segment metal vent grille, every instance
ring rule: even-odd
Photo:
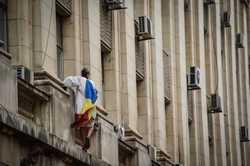
[[[72,0],[56,0],[56,2],[57,12],[61,14],[59,15],[66,16],[70,16],[72,13],[72,2],[73,4]]]
[[[145,73],[144,69],[145,71],[144,67],[145,69],[144,65],[144,61],[145,61],[143,45],[139,44],[141,43],[136,43],[135,47],[136,45],[136,75],[137,81],[143,80],[144,78],[144,71]]]
[[[17,77],[22,79],[25,80],[25,81],[30,83],[31,81],[31,71],[27,68],[23,66],[16,66],[15,69],[16,67],[16,71]]]
[[[101,0],[100,3],[100,16],[101,32],[101,40],[103,44],[111,50],[112,46],[112,11],[108,10],[108,8],[104,0]]]

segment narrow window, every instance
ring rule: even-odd
[[[0,48],[7,50],[7,4],[6,0],[0,0]]]
[[[100,96],[102,99],[102,105],[105,109],[105,88],[109,82],[108,83],[105,77],[106,76],[108,71],[105,67],[107,64],[108,66],[109,61],[108,63],[107,59],[111,52],[101,44],[101,61],[102,77],[102,83],[101,96]]]
[[[102,102],[102,105],[105,109],[105,99],[107,95],[106,90],[105,92],[105,87],[107,87],[110,82],[105,79],[105,76],[110,75],[107,73],[109,69],[105,68],[110,62],[111,61],[107,61],[107,60],[111,53],[112,47],[112,32],[113,34],[112,25],[112,13],[108,8],[107,3],[106,5],[105,0],[100,0],[100,25],[101,49],[101,57],[102,83],[102,87],[101,92],[99,98],[100,98]]]
[[[57,13],[56,20],[56,30],[57,46],[57,72],[58,76],[60,79],[64,79],[64,60],[63,43],[63,18],[59,15]]]

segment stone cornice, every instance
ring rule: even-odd
[[[41,147],[46,151],[52,153],[56,155],[61,155],[65,157],[70,159],[68,160],[74,163],[79,163],[88,165],[105,166],[109,166],[111,165],[102,160],[98,159],[94,156],[86,152],[84,152],[80,146],[73,143],[70,143],[63,140],[52,133],[50,133],[40,126],[36,125],[36,124],[26,120],[17,114],[10,112],[7,110],[1,105],[0,106],[0,126],[3,126],[8,128],[11,132],[7,132],[9,133],[19,135],[25,135],[26,140],[27,138],[31,140]],[[21,136],[20,139],[22,138]]]

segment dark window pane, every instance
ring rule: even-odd
[[[60,79],[64,79],[64,59],[63,52],[62,48],[58,47],[57,48],[57,64],[58,76]]]
[[[63,45],[63,28],[62,30],[63,24],[63,18],[58,15],[56,17],[56,26],[57,48],[57,67],[58,77],[61,79],[65,79],[63,78],[64,76],[64,62]]]
[[[0,0],[0,5],[6,5],[6,0]]]
[[[56,23],[57,37],[57,45],[61,47],[62,47],[62,42],[63,44],[62,39],[63,34],[62,29],[62,25],[63,27],[62,22],[63,21],[62,18],[58,15],[57,14]]]
[[[6,47],[7,40],[7,36],[6,21],[6,10],[5,6],[2,6],[4,5],[0,3],[0,47],[5,49]]]

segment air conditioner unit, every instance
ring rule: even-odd
[[[215,0],[204,0],[204,4],[207,5],[215,4]]]
[[[136,22],[136,27],[138,40],[146,40],[153,39],[152,30],[152,23],[150,18],[146,16],[140,16]]]
[[[156,161],[157,157],[157,147],[150,145],[146,146],[148,147],[148,152],[151,159],[152,160]]]
[[[228,12],[224,12],[223,15],[222,21],[222,25],[225,27],[231,27],[230,18],[230,13]]]
[[[105,1],[107,5],[109,10],[113,10],[126,9],[125,2],[125,0],[105,0]]]
[[[240,129],[240,141],[243,142],[248,142],[249,140],[248,132],[248,128],[244,126],[241,126]]]
[[[24,66],[20,65],[16,66],[13,67],[17,70],[16,71],[17,77],[29,83],[32,83],[33,77],[31,70]]]
[[[215,94],[211,94],[210,102],[210,106],[209,109],[210,113],[218,113],[222,112],[221,101],[221,99],[219,95]]]
[[[244,48],[244,37],[242,33],[237,33],[236,36],[236,44],[237,48]]]
[[[246,7],[248,7],[250,3],[250,0],[241,0],[241,4],[242,2],[245,6],[246,4]]]
[[[195,66],[191,66],[190,68],[190,72],[187,78],[188,82],[188,90],[193,90],[200,89],[200,70],[199,68]]]

